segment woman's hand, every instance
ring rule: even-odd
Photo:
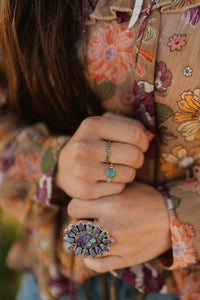
[[[150,186],[141,183],[135,182],[125,188],[123,192],[119,194],[92,200],[88,200],[72,199],[68,207],[68,213],[76,222],[81,219],[95,219],[94,223],[107,230],[114,241],[114,244],[110,246],[110,252],[106,252],[102,257],[90,258],[85,259],[86,266],[97,272],[105,272],[117,269],[128,267],[148,261],[155,258],[171,247],[168,212],[162,195],[155,189]]]
[[[83,121],[78,129],[62,150],[59,156],[56,178],[56,182],[57,186],[70,196],[83,199],[92,199],[120,193],[125,188],[125,183],[132,182],[135,177],[135,169],[140,168],[143,163],[143,153],[148,149],[149,143],[148,139],[153,137],[144,131],[144,126],[139,122],[128,118],[108,113],[102,116],[88,118]],[[106,149],[108,140],[112,141],[109,154],[109,162],[114,164],[116,175],[109,184],[107,181],[107,177],[105,172],[109,166],[106,163]]]

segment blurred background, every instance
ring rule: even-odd
[[[20,232],[20,226],[16,219],[11,215],[7,213],[3,212],[0,208],[0,300],[14,300],[16,295],[17,290],[19,286],[21,278],[20,274],[8,268],[5,263],[6,258],[9,248],[12,244],[13,242],[19,238]]]

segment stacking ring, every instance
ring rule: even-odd
[[[82,254],[86,259],[89,255],[90,256],[94,258],[98,255],[101,256],[103,255],[103,252],[109,252],[109,245],[113,244],[114,241],[109,237],[108,232],[98,226],[94,226],[93,224],[89,222],[85,224],[81,222],[77,223],[79,224],[71,224],[71,229],[67,229],[65,230],[66,236],[64,237],[64,241],[69,244],[68,250],[73,250],[75,251],[75,255],[80,255]]]
[[[111,141],[110,139],[107,143],[106,152],[106,164],[109,164],[109,155],[110,149]]]
[[[115,177],[116,176],[116,172],[112,163],[109,162],[109,156],[111,141],[110,139],[107,143],[106,152],[106,163],[108,167],[107,168],[106,173],[105,171],[107,178],[107,182],[111,182],[111,179]]]
[[[111,182],[112,181],[110,180],[116,176],[116,172],[114,168],[113,164],[109,164],[108,167],[108,168],[105,173],[106,173],[107,177],[107,182]]]

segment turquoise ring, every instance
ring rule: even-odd
[[[68,250],[72,251],[73,250],[77,256],[81,255],[85,258],[89,257],[89,256],[94,258],[97,256],[103,256],[103,252],[109,252],[109,246],[114,242],[109,236],[108,232],[100,227],[93,224],[89,222],[85,224],[81,222],[77,223],[79,224],[71,224],[71,228],[65,230],[66,236],[65,235],[64,240],[68,245]]]
[[[113,164],[109,164],[108,167],[108,168],[105,173],[106,173],[107,177],[107,182],[111,182],[112,181],[110,180],[116,176],[116,172],[114,168]]]

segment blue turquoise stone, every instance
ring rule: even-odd
[[[83,248],[79,247],[75,250],[75,255],[77,255],[77,256],[81,254],[82,253],[82,249]]]
[[[96,256],[95,250],[93,249],[89,249],[89,253],[91,257],[95,258]]]
[[[81,235],[76,238],[75,243],[78,245],[76,246],[80,246],[80,247],[88,249],[92,247],[98,246],[100,242],[99,241],[99,240],[92,236],[88,234],[88,235],[81,236]]]
[[[116,175],[116,173],[114,169],[108,169],[106,172],[107,177],[110,178],[114,178]]]
[[[71,226],[72,226],[72,231],[76,233],[78,232],[78,230],[77,225],[76,227],[73,223]]]
[[[78,226],[80,231],[84,231],[85,229],[85,227],[83,223],[79,222]]]
[[[87,249],[83,249],[83,254],[84,258],[87,258],[89,255],[89,253]]]
[[[71,230],[68,234],[69,237],[75,237],[75,232],[74,234]]]
[[[103,239],[103,243],[106,245],[108,245],[111,244],[109,245],[113,244],[113,240],[107,239]]]
[[[100,233],[99,236],[102,237],[106,238],[108,234],[108,232],[104,231]]]
[[[70,232],[70,230],[66,229],[65,230],[66,235],[68,235]]]
[[[100,256],[103,256],[103,252],[102,251],[99,247],[95,247],[96,254]]]
[[[100,230],[100,228],[101,227],[97,226],[93,229],[93,233],[96,235],[99,234]]]
[[[69,237],[64,237],[65,242],[70,243],[74,241],[74,239]]]
[[[109,252],[109,247],[103,244],[100,244],[100,248],[104,251]]]
[[[86,231],[90,233],[92,233],[92,228],[93,230],[92,226],[93,227],[91,223],[87,223],[86,227]]]
[[[73,250],[76,246],[76,244],[75,243],[71,244],[68,248],[69,250]]]

